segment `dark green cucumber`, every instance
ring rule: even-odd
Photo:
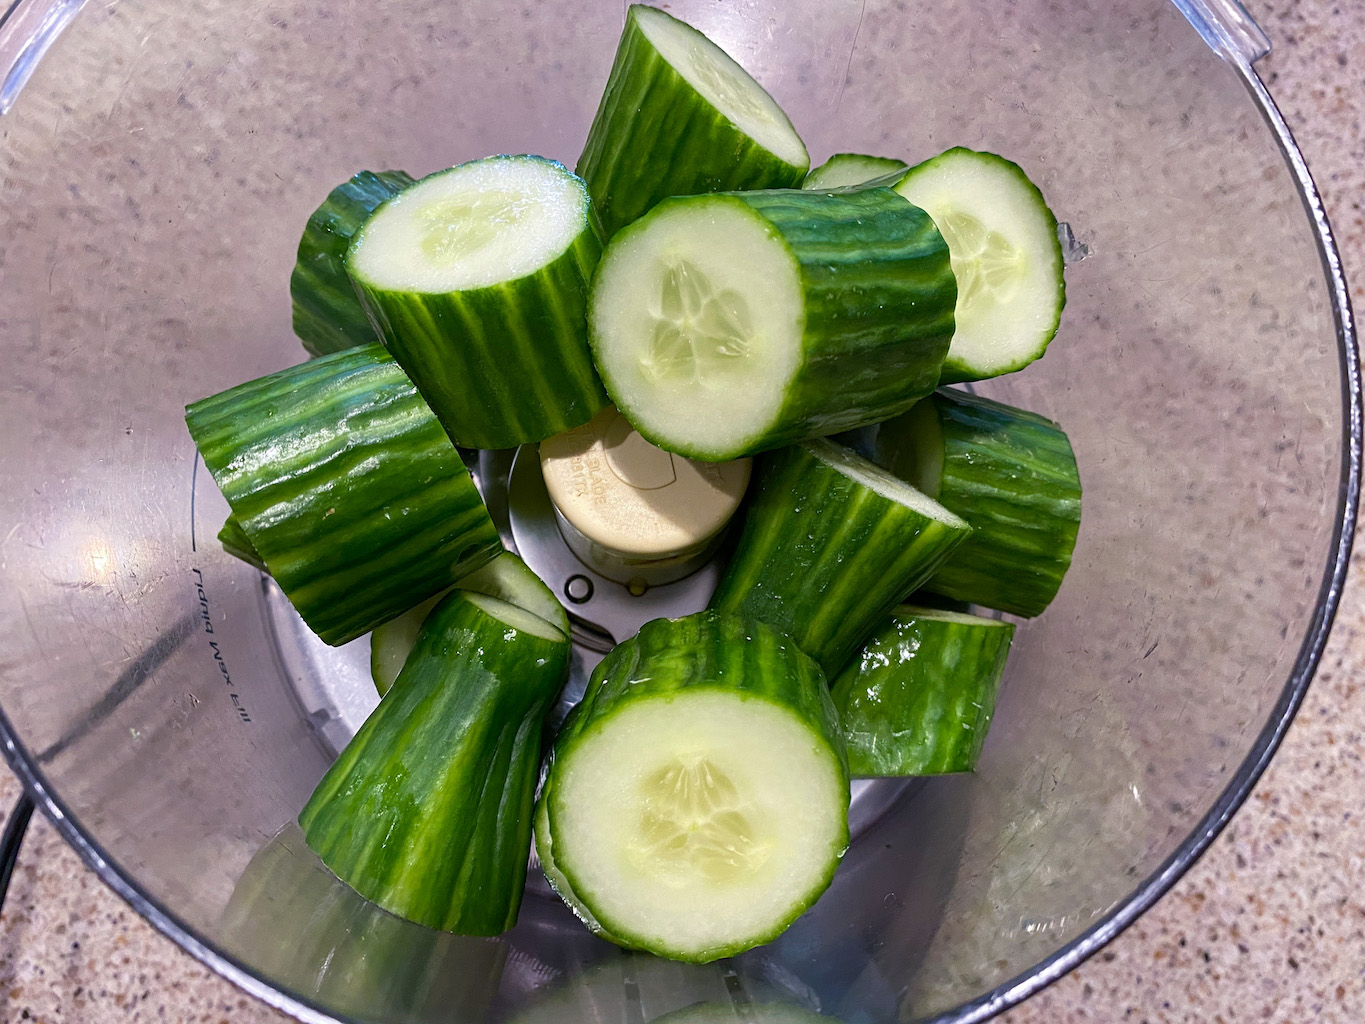
[[[544,619],[568,637],[570,628],[567,612],[550,590],[516,554],[504,551],[481,568],[460,579],[458,589],[487,595],[520,607]],[[371,635],[371,666],[372,678],[381,697],[386,694],[397,677],[421,630],[423,621],[443,594],[432,597],[375,629]]]
[[[670,958],[702,962],[737,953],[776,936],[825,891],[847,844],[848,777],[835,714],[821,669],[782,634],[755,620],[703,612],[682,619],[655,619],[609,654],[592,675],[582,702],[557,737],[543,801],[541,849],[550,839],[553,867],[585,912],[584,920],[620,942]]]
[[[533,156],[499,156],[472,162],[426,177],[377,209],[356,235],[346,257],[346,269],[385,342],[457,445],[491,450],[535,442],[586,422],[607,401],[594,371],[586,339],[587,285],[601,251],[600,232],[583,182],[557,163]]]
[[[905,169],[907,164],[900,159],[851,153],[839,153],[832,156],[823,164],[809,172],[801,188],[812,190],[832,189],[862,185],[888,174]]]
[[[1064,262],[1057,222],[1038,188],[1018,165],[998,155],[957,147],[907,170],[892,187],[931,215],[947,240],[959,289],[956,312],[956,331],[944,366],[942,383],[979,380],[1018,370],[1042,356],[1058,330],[1065,299]]]
[[[796,190],[725,193],[667,199],[608,243],[594,280],[589,311],[590,340],[599,371],[614,402],[640,434],[661,448],[708,461],[723,461],[878,421],[905,410],[935,387],[952,333],[956,286],[944,241],[929,216],[885,188],[830,193]]]
[[[377,332],[369,320],[344,269],[344,256],[356,231],[379,205],[415,182],[403,171],[360,172],[333,190],[309,219],[298,247],[296,265],[290,280],[294,331],[312,356],[322,355],[378,340]]]
[[[266,565],[235,516],[229,515],[217,536],[222,546],[227,553],[262,571],[266,571]]]
[[[307,624],[328,644],[339,645],[368,632],[483,565],[502,550],[497,531],[460,456],[407,377],[380,344],[369,344],[297,365],[192,404],[185,411],[189,432],[251,546]]]
[[[1056,595],[1069,566],[1081,519],[1081,485],[1074,453],[1065,432],[1054,422],[1029,412],[952,389],[941,389],[905,415],[877,426],[874,447],[875,461],[933,497],[971,524],[973,533],[924,584],[926,589],[954,599],[1027,617],[1040,615]]]
[[[853,776],[916,776],[973,771],[989,728],[1014,629],[1011,623],[967,614],[904,605],[896,608],[831,684]]]
[[[825,439],[816,439],[765,455],[756,462],[747,505],[733,557],[721,577],[709,607],[725,612],[752,616],[785,632],[832,677],[860,644],[893,607],[931,576],[971,532],[966,521],[861,457]]]
[[[796,187],[803,181],[810,159],[791,122],[767,93],[732,59],[696,29],[653,7],[630,6],[610,76],[576,170],[587,183],[608,238],[666,197],[716,191]]]
[[[569,640],[539,617],[494,598],[456,590],[433,609],[395,685],[319,783],[298,819],[309,846],[336,875],[364,896],[400,917],[437,929],[475,935],[497,935],[515,924],[530,850],[532,812],[544,712],[568,676]]]

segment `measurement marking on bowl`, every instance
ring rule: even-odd
[[[241,722],[249,724],[252,720],[233,681],[217,640],[208,640],[207,643],[213,659],[222,678],[233,706]],[[197,567],[192,567],[191,571],[195,578],[195,584],[200,611],[200,617],[205,634],[214,634],[210,604],[204,584],[202,571]]]

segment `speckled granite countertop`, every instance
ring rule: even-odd
[[[1360,1021],[1365,1019],[1365,704],[1365,574],[1359,545],[1356,564],[1321,668],[1286,742],[1250,800],[1200,863],[1148,914],[1088,964],[1002,1019],[1010,1024],[1104,1022]],[[52,1022],[177,1020],[247,1024],[285,1019],[208,972],[157,933],[92,875],[44,821],[37,820],[25,844],[0,924],[0,1020]],[[1349,279],[1365,279],[1365,7],[1350,0],[1261,0],[1249,6],[1274,41],[1275,52],[1259,66],[1315,172],[1339,240]],[[9,807],[17,795],[17,783],[7,775],[0,782],[0,805]]]

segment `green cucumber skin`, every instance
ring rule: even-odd
[[[1061,427],[1042,416],[953,389],[941,389],[931,398],[943,435],[944,461],[936,500],[972,524],[973,533],[923,586],[946,597],[1024,617],[1039,616],[1057,595],[1069,567],[1081,521],[1082,489],[1073,448]],[[913,441],[904,433],[902,421],[894,420],[878,426],[875,461],[893,472]]]
[[[378,336],[357,296],[344,268],[344,257],[354,233],[377,207],[415,182],[403,171],[360,172],[333,190],[309,219],[298,248],[297,259],[290,281],[294,331],[310,354],[317,356],[376,341]]]
[[[532,812],[544,714],[567,677],[570,644],[525,633],[495,618],[456,590],[434,608],[392,689],[323,778],[298,817],[309,846],[333,872],[364,896],[403,918],[437,929],[475,935],[498,935],[516,922],[530,849]]]
[[[586,331],[587,286],[602,250],[599,230],[590,216],[588,225],[560,257],[529,276],[487,287],[440,295],[376,289],[355,277],[355,288],[386,343],[456,444],[469,448],[500,449],[536,442],[585,423],[608,402],[588,350]]]
[[[637,26],[634,4],[630,9],[606,87],[575,171],[587,182],[608,239],[666,197],[710,192],[799,187],[808,168],[787,163],[752,140],[698,93],[655,50]]]
[[[804,300],[803,359],[787,389],[784,404],[771,426],[748,444],[725,453],[692,448],[682,438],[661,436],[637,423],[635,428],[653,444],[689,457],[717,462],[752,455],[798,441],[860,427],[903,413],[935,388],[953,332],[957,289],[945,241],[929,216],[888,188],[850,192],[774,190],[667,199],[655,209],[663,211],[673,205],[723,201],[743,203],[762,218],[798,264]],[[604,376],[606,387],[619,407],[629,408],[629,399]],[[648,219],[626,229],[637,231]]]
[[[457,589],[479,593],[511,603],[544,619],[567,637],[571,634],[567,612],[551,591],[516,554],[504,551],[482,567],[462,578]],[[423,622],[443,593],[419,604],[379,627],[371,635],[371,675],[380,696],[386,695],[417,639]]]
[[[337,646],[364,634],[480,567],[502,550],[497,531],[460,456],[417,391],[383,347],[376,343],[321,357],[215,395],[187,407],[186,422],[205,463],[267,569],[311,629],[327,643]]]
[[[839,153],[833,155],[823,164],[808,173],[802,185],[803,189],[814,190],[854,187],[868,184],[887,175],[906,170],[907,164],[898,158],[883,157],[852,153]]]
[[[989,618],[972,622],[952,621],[931,610],[901,606],[884,622],[831,684],[853,776],[918,776],[973,771],[987,735],[1015,626]]]
[[[632,638],[616,646],[594,670],[584,696],[556,736],[545,794],[546,830],[554,835],[556,819],[565,813],[553,787],[555,770],[585,733],[601,728],[613,715],[637,700],[667,699],[670,694],[695,687],[737,691],[747,698],[777,704],[804,723],[828,748],[846,786],[848,775],[846,754],[826,678],[820,667],[787,637],[758,620],[708,610],[680,618],[651,620]],[[829,875],[764,938],[735,947],[712,950],[695,959],[700,963],[735,954],[778,936],[827,889],[838,859],[831,862]],[[609,920],[597,919],[598,934],[631,948],[641,945],[632,935]],[[556,859],[555,868],[571,893],[578,887],[571,869]],[[841,847],[848,847],[846,815]]]
[[[827,466],[813,455],[808,443],[766,454],[756,462],[746,510],[732,558],[723,573],[708,607],[727,613],[751,616],[787,633],[832,678],[886,613],[932,575],[969,532],[931,518],[876,493]]]
[[[261,571],[267,571],[265,563],[234,515],[229,515],[217,536],[225,552],[243,561]]]

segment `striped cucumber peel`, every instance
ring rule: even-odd
[[[1057,332],[1065,299],[1064,260],[1056,219],[1038,188],[1018,165],[998,155],[958,147],[908,169],[894,186],[897,192],[929,212],[947,240],[959,289],[956,311],[957,329],[943,367],[942,384],[978,380],[1017,371],[1042,356]]]
[[[835,714],[822,671],[790,639],[758,621],[704,611],[682,619],[655,619],[608,655],[593,674],[582,702],[556,738],[545,794],[542,830],[551,838],[551,861],[564,885],[601,932],[622,943],[673,959],[705,963],[774,939],[826,889],[847,845],[848,775]]]
[[[639,433],[659,447],[701,460],[724,461],[878,421],[905,411],[936,386],[953,329],[956,286],[945,243],[929,216],[886,188],[837,192],[774,190],[671,198],[622,231],[607,246],[593,283],[588,325],[594,357],[610,397]]]
[[[582,424],[607,403],[585,340],[588,283],[601,251],[601,234],[583,182],[556,162],[533,156],[497,156],[474,161],[428,176],[379,207],[351,241],[345,265],[361,301],[393,353],[457,445],[497,450],[537,441]]]
[[[458,589],[487,595],[524,609],[536,615],[568,637],[570,628],[567,612],[550,590],[516,554],[504,551],[482,567],[459,580]],[[371,673],[380,696],[387,694],[417,640],[424,620],[444,593],[434,596],[375,629],[371,635]]]
[[[312,357],[376,341],[378,334],[369,320],[344,269],[344,256],[355,232],[378,206],[414,183],[414,179],[403,171],[360,172],[333,190],[310,217],[298,247],[296,264],[290,280],[294,331]]]
[[[402,370],[379,344],[369,344],[309,361],[194,403],[185,410],[190,434],[252,548],[310,628],[327,643],[337,646],[374,629],[490,561],[502,549],[498,534],[457,451]]]
[[[1041,615],[1058,593],[1071,561],[1081,519],[1081,482],[1073,449],[1062,427],[1040,415],[945,387],[905,415],[877,426],[874,460],[935,498],[971,524],[973,531],[924,585],[926,589],[953,599],[1026,617]]]
[[[309,846],[336,875],[362,895],[400,917],[432,928],[472,935],[498,935],[515,924],[529,856],[534,789],[538,775],[543,718],[568,673],[569,642],[558,630],[531,613],[491,597],[456,590],[434,607],[395,685],[319,783],[298,819]]]
[[[217,536],[225,552],[262,571],[266,571],[265,563],[238,521],[235,516],[229,515]]]
[[[1001,620],[938,609],[901,605],[878,628],[831,685],[853,776],[918,776],[973,771],[988,733],[1015,626]]]
[[[809,156],[795,129],[775,101],[742,67],[696,29],[654,7],[630,6],[610,75],[576,170],[586,181],[608,238],[667,197],[719,191],[798,187],[809,168]]]
[[[860,456],[825,439],[817,439],[767,454],[756,462],[747,505],[733,555],[709,604],[715,610],[757,618],[788,634],[832,678],[891,609],[934,573],[971,532],[967,522],[924,494]]]
[[[905,161],[895,158],[883,157],[852,153],[833,154],[826,162],[808,173],[801,187],[810,190],[831,189],[860,186],[907,168]]]

